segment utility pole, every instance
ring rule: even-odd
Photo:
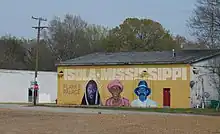
[[[33,102],[35,106],[36,104],[38,93],[38,89],[35,89],[38,88],[37,79],[38,69],[39,53],[40,36],[40,33],[42,29],[47,28],[49,28],[45,26],[41,26],[41,22],[43,21],[47,21],[48,20],[41,17],[36,17],[32,16],[32,20],[33,19],[38,21],[38,26],[33,27],[31,28],[37,29],[37,39],[36,52],[35,71],[35,75],[34,79],[35,87],[37,88],[34,88],[34,100]]]

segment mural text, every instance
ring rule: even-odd
[[[79,95],[80,93],[81,86],[78,84],[64,84],[63,87],[63,95]]]
[[[104,68],[102,69],[65,69],[64,72],[64,79],[66,80],[87,81],[91,79],[96,80],[112,80],[116,79],[123,80],[130,80],[143,79],[143,73],[145,74],[144,77],[144,79],[149,80],[169,80],[167,79],[174,80],[187,80],[187,68]]]

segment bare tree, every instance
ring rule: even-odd
[[[56,17],[51,21],[50,22],[48,30],[44,33],[44,39],[48,44],[50,48],[57,60],[65,60],[83,55],[90,53],[93,49],[91,48],[95,46],[100,39],[105,34],[101,33],[105,31],[102,27],[99,27],[95,25],[90,25],[79,16],[75,16],[67,14],[62,21],[59,17]]]
[[[192,41],[188,40],[184,37],[179,35],[175,35],[177,36],[173,37],[176,42],[179,46],[181,46],[182,49],[205,49],[208,48],[204,45],[205,44],[199,41]]]
[[[104,51],[105,49],[105,44],[103,44],[103,40],[107,37],[108,33],[108,29],[102,26],[96,25],[92,24],[94,25],[88,25],[85,31],[85,36],[88,41],[91,53],[92,52],[97,52]]]
[[[218,0],[197,0],[197,4],[194,6],[196,7],[193,13],[188,22],[188,25],[190,29],[192,35],[197,37],[200,41],[204,42],[208,48],[220,48],[219,41],[220,43],[220,1]]]

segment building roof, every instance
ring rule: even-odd
[[[204,60],[220,54],[220,50],[216,49],[218,50],[202,49],[204,50],[183,50],[175,51],[175,55],[173,58],[173,51],[161,51],[141,52],[127,52],[107,53],[96,53],[90,54],[76,58],[61,62],[57,66],[68,65],[118,65],[139,64],[188,64]]]

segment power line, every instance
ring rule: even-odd
[[[49,27],[45,26],[41,26],[41,22],[43,21],[47,21],[47,19],[40,17],[36,17],[32,16],[32,20],[33,19],[38,21],[38,26],[35,26],[31,28],[37,29],[37,41],[36,52],[35,71],[35,75],[34,80],[36,84],[37,82],[37,78],[39,59],[39,51],[40,37],[40,33],[42,29],[47,28]],[[36,101],[38,92],[37,90],[34,90],[34,105],[36,105]]]

